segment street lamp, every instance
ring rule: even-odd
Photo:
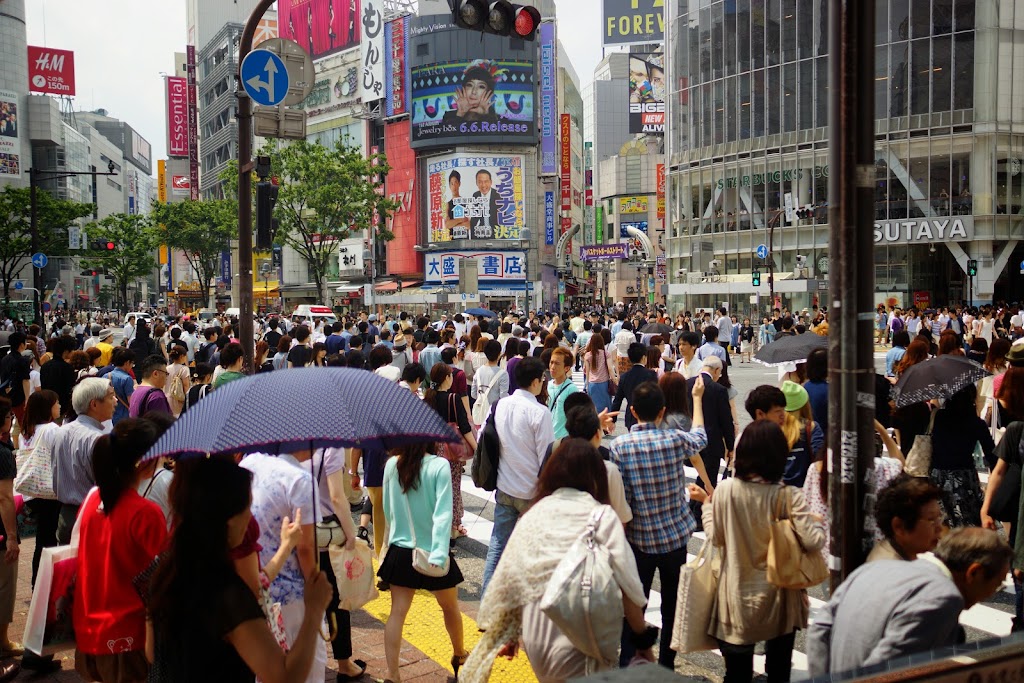
[[[41,177],[52,180],[57,180],[69,177],[87,175],[91,176],[95,187],[96,176],[112,176],[117,175],[114,162],[110,160],[107,167],[108,172],[104,173],[97,171],[94,165],[90,171],[58,171],[37,169],[33,167],[29,169],[30,181],[30,234],[32,255],[38,253],[39,247],[38,212],[37,200],[38,182]],[[42,270],[33,264],[33,275],[34,303],[33,308],[36,323],[42,325],[42,318],[40,297]]]

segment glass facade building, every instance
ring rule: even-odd
[[[747,310],[752,294],[768,295],[767,272],[771,263],[783,305],[808,308],[826,288],[828,267],[829,89],[828,0],[671,0],[666,3],[669,96],[667,133],[669,298],[674,305],[707,306],[728,302],[737,310]],[[1014,82],[1024,71],[1024,0],[877,0],[875,31],[875,278],[879,301],[939,305],[965,300],[1020,299],[1024,290],[1016,276],[1024,251],[1019,242],[1022,229],[1024,136],[1017,134],[1024,119],[1024,88]],[[979,260],[979,275],[971,282],[966,275],[967,259]],[[752,287],[751,271],[762,272],[762,287]],[[770,247],[769,259],[758,258],[759,245]]]

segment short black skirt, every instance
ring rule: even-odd
[[[449,570],[448,574],[442,577],[435,577],[427,576],[416,571],[412,564],[413,550],[396,545],[388,546],[386,555],[377,572],[378,577],[389,584],[414,589],[424,589],[430,591],[438,591],[456,587],[464,581],[463,576],[454,558],[450,554]]]

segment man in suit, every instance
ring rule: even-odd
[[[618,387],[612,405],[612,412],[619,412],[624,399],[632,406],[633,400],[633,392],[636,387],[645,382],[657,382],[657,374],[643,365],[647,355],[647,346],[641,343],[635,342],[628,346],[627,355],[632,367],[620,377]],[[636,418],[632,415],[632,411],[627,411],[625,418],[625,425],[628,431],[636,422]]]
[[[712,486],[717,486],[722,457],[731,462],[735,439],[735,428],[729,402],[728,390],[717,381],[723,372],[723,363],[718,356],[708,356],[703,361],[700,376],[704,377],[705,392],[703,398],[703,410],[708,440],[708,446],[700,453]],[[692,401],[690,397],[696,377],[692,377],[687,382],[688,389],[687,400]],[[700,504],[691,501],[696,520],[700,520]],[[703,487],[703,483],[698,480],[697,485]]]
[[[474,236],[488,238],[493,236],[493,228],[498,225],[498,201],[497,192],[492,189],[492,175],[487,169],[479,169],[476,175],[476,184],[479,190],[473,193],[473,198],[483,198],[484,216],[471,218],[471,228],[485,227],[491,229],[491,235],[482,236],[474,232]]]

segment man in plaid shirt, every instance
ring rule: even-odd
[[[655,571],[660,574],[662,602],[662,627],[658,664],[674,670],[676,652],[670,648],[676,608],[676,596],[681,568],[687,559],[687,543],[697,526],[687,503],[684,463],[707,446],[701,398],[704,393],[704,377],[698,377],[692,388],[693,404],[692,428],[690,432],[659,428],[665,413],[665,398],[660,388],[654,381],[641,384],[634,391],[630,410],[638,421],[628,433],[615,439],[611,448],[611,458],[621,472],[627,501],[633,512],[633,519],[625,530],[634,553],[645,594],[649,595]],[[625,666],[636,652],[625,629],[621,646],[620,665]]]

